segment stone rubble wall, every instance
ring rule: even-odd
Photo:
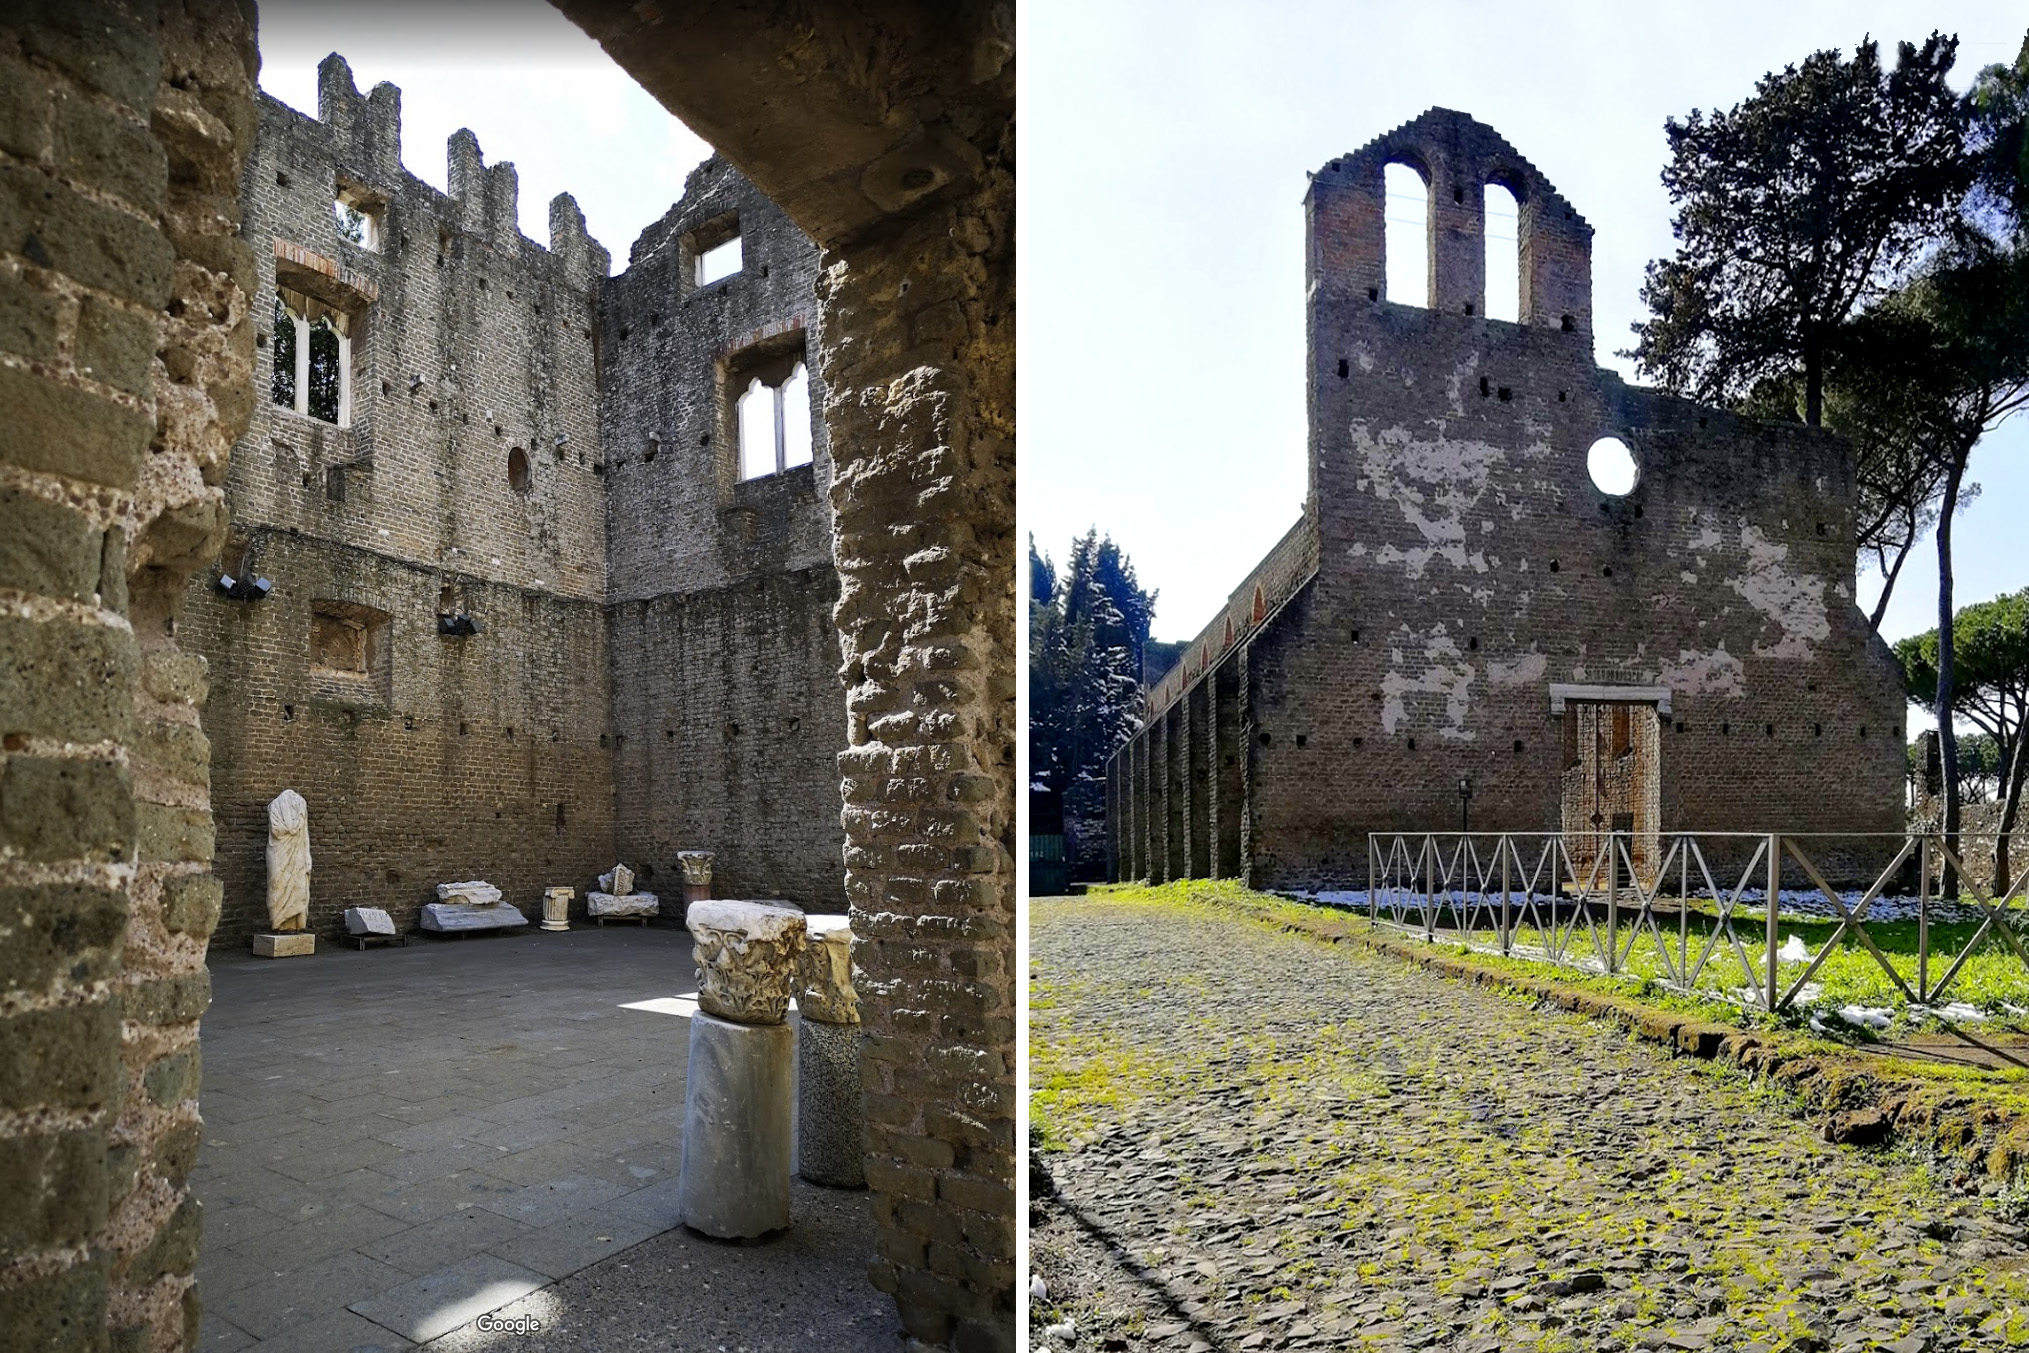
[[[256,63],[253,8],[226,0],[167,0],[159,5],[32,2],[0,14],[0,408],[0,796],[0,1191],[0,1326],[11,1346],[44,1350],[194,1347],[200,1305],[191,1279],[201,1222],[187,1183],[199,1143],[197,1019],[210,999],[203,950],[218,913],[205,737],[198,720],[208,687],[203,659],[180,646],[178,611],[185,578],[212,558],[224,533],[223,482],[231,446],[247,424],[255,267],[236,231],[240,167],[252,144]]]

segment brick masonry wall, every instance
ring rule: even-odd
[[[214,942],[239,947],[266,924],[266,803],[291,787],[308,800],[314,865],[310,927],[332,934],[346,906],[377,905],[411,925],[437,883],[483,876],[531,915],[547,885],[589,886],[615,855],[605,604],[606,470],[599,416],[597,302],[609,263],[567,195],[552,202],[548,250],[519,234],[513,166],[486,164],[469,132],[450,138],[448,196],[408,173],[398,161],[400,93],[386,84],[361,97],[342,59],[321,66],[319,118],[309,118],[263,95],[256,150],[245,171],[245,235],[260,263],[254,418],[226,484],[234,520],[224,568],[273,580],[273,595],[254,603],[222,596],[211,572],[191,580],[186,640],[211,660],[213,696],[204,721],[212,740],[224,909]],[[353,309],[352,425],[341,429],[272,402],[272,306],[278,269],[306,256],[344,282],[324,295]],[[388,615],[385,674],[350,680],[311,665],[312,601],[350,602]],[[341,238],[331,204],[341,188],[363,197],[379,214],[378,250]],[[481,632],[464,638],[438,634],[440,602],[473,617]],[[511,484],[507,462],[517,448],[529,458],[526,491]]]
[[[1439,109],[1315,175],[1310,193],[1310,530],[1316,542],[1317,574],[1230,659],[1244,667],[1245,875],[1258,887],[1364,886],[1366,832],[1454,826],[1460,777],[1472,778],[1474,829],[1553,831],[1560,821],[1561,721],[1550,709],[1551,683],[1669,687],[1673,706],[1659,733],[1663,829],[1892,832],[1901,829],[1904,703],[1898,666],[1855,605],[1851,466],[1837,439],[1801,427],[1762,424],[1633,387],[1594,366],[1589,328],[1589,228],[1491,128]],[[1388,302],[1379,193],[1382,164],[1399,158],[1418,165],[1441,213],[1435,310]],[[1479,185],[1498,173],[1523,205],[1522,323],[1486,321],[1477,266]],[[1609,434],[1631,447],[1641,474],[1631,494],[1607,496],[1587,476],[1587,448]]]
[[[197,723],[206,688],[203,660],[179,648],[177,609],[184,578],[216,552],[224,521],[222,482],[229,448],[246,423],[253,259],[235,237],[239,169],[252,140],[255,56],[251,7],[176,0],[142,11],[115,4],[26,4],[0,15],[0,408],[0,754],[0,1191],[0,1328],[11,1348],[168,1350],[195,1345],[199,1305],[191,1278],[201,1221],[186,1182],[199,1145],[197,1019],[209,1000],[203,946],[217,913],[204,736]]]
[[[970,194],[937,204],[827,253],[820,288],[826,316],[827,419],[837,462],[832,494],[842,584],[837,614],[848,692],[850,747],[843,754],[847,880],[856,945],[856,981],[866,999],[865,1099],[878,1257],[871,1270],[876,1285],[895,1295],[905,1326],[914,1338],[967,1351],[1014,1347],[1014,731],[1014,391],[1013,128],[1010,120]]]
[[[843,910],[843,845],[836,754],[844,743],[846,720],[836,626],[837,574],[831,558],[831,460],[824,424],[815,246],[737,170],[715,156],[691,174],[682,199],[632,246],[629,268],[602,289],[602,427],[611,455],[607,498],[616,817],[620,854],[674,889],[677,850],[714,850],[713,891],[720,896],[783,899],[820,913]],[[810,371],[812,464],[741,482],[730,410],[748,361],[801,355]],[[743,264],[734,275],[701,287],[695,279],[699,247],[727,229],[736,221]]]

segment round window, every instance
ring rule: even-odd
[[[511,488],[516,492],[525,493],[529,492],[531,485],[530,466],[529,457],[522,448],[516,447],[510,451],[508,459],[508,480]]]
[[[1587,467],[1591,480],[1602,493],[1615,497],[1624,496],[1632,491],[1639,479],[1639,469],[1629,448],[1620,439],[1609,436],[1596,440],[1588,450]]]

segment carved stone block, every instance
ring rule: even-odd
[[[705,900],[690,907],[688,924],[693,936],[700,1008],[724,1019],[747,1024],[774,1024],[782,1021],[795,986],[797,958],[807,939],[804,913],[792,908],[747,901]]]
[[[857,997],[852,980],[852,938],[847,915],[807,915],[807,940],[798,962],[796,999],[802,1018],[836,1024],[858,1024],[859,1018]]]

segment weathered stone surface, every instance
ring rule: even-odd
[[[708,900],[691,905],[686,921],[693,936],[700,1009],[724,1019],[742,1023],[769,1024],[782,1022],[795,987],[797,958],[806,941],[805,915],[796,909],[748,901]]]
[[[798,958],[796,1000],[802,1020],[856,1025],[859,1021],[859,1003],[852,979],[853,939],[848,915],[826,914],[806,916],[806,943]]]
[[[394,935],[398,933],[397,926],[388,912],[383,909],[368,907],[352,907],[345,910],[343,919],[348,933],[356,935]]]
[[[252,948],[255,955],[268,958],[281,958],[295,956],[309,956],[315,952],[315,935],[304,930],[272,933],[257,933],[252,939]]]
[[[616,863],[612,870],[600,875],[598,880],[601,890],[612,895],[625,896],[633,891],[634,873],[623,864]]]
[[[527,925],[526,917],[513,905],[503,902],[490,906],[483,906],[441,902],[425,904],[419,921],[423,929],[438,932],[475,931]]]
[[[691,1017],[678,1209],[685,1225],[721,1240],[755,1238],[788,1228],[790,1220],[790,1177],[795,1066],[794,1031],[785,1024],[736,1023],[701,1012]]]
[[[651,916],[659,914],[659,900],[656,894],[649,892],[632,892],[625,894],[615,894],[597,891],[587,893],[588,916],[599,917],[643,915]]]
[[[252,7],[227,0],[184,0],[164,6],[30,0],[7,8],[0,60],[0,234],[13,261],[0,293],[0,340],[12,362],[0,371],[0,458],[10,469],[0,513],[0,586],[26,599],[0,625],[0,707],[6,717],[0,791],[0,926],[13,931],[0,980],[53,1007],[6,1020],[0,1094],[12,1126],[0,1126],[0,1272],[0,1345],[50,1350],[195,1348],[198,1336],[192,1278],[196,1208],[184,1190],[196,1149],[197,1025],[209,992],[202,952],[219,904],[205,865],[213,849],[201,683],[135,679],[180,668],[177,598],[215,549],[224,456],[243,428],[253,349],[247,292],[203,262],[236,236],[256,64]],[[249,927],[265,922],[261,840],[273,777],[242,806]],[[161,108],[182,101],[206,111],[171,156]],[[37,1161],[17,1149],[64,1122],[85,1126]],[[108,888],[65,901],[55,880],[92,879]],[[23,733],[67,750],[48,756],[17,741]],[[116,910],[125,936],[104,933]]]
[[[861,1055],[864,1036],[858,1023],[826,1022],[811,1018],[806,1009],[797,1024],[798,1092],[798,1173],[807,1180],[834,1187],[855,1188],[865,1186],[866,1128],[861,1080]]]
[[[271,801],[268,809],[269,835],[267,851],[269,923],[278,931],[303,930],[308,916],[312,867],[306,802],[293,790],[284,790]]]
[[[490,907],[500,902],[502,897],[501,890],[488,882],[473,880],[463,882],[438,884],[435,890],[440,903],[464,905],[479,907]]]
[[[551,887],[544,891],[542,930],[556,932],[568,931],[569,907],[575,896],[575,889],[568,887]]]

